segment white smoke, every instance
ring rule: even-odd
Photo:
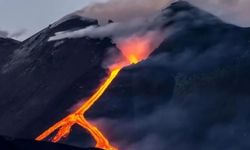
[[[104,25],[100,26],[95,25],[87,27],[86,28],[74,31],[64,31],[56,33],[55,36],[50,37],[48,41],[53,41],[62,39],[67,38],[78,38],[87,36],[93,38],[98,38],[111,37],[116,38],[127,37],[137,33],[144,33],[149,31],[150,30],[158,30],[161,26],[163,21],[156,16],[152,16],[152,18],[150,19],[142,18],[129,21],[125,22],[117,22]]]
[[[114,36],[122,36],[132,34],[133,32],[137,32],[141,30],[146,26],[142,20],[132,20],[134,21],[124,23],[120,23],[120,22],[108,24],[101,26],[95,26],[97,25],[90,26],[86,28],[74,31],[65,31],[56,33],[55,36],[51,37],[49,40],[49,41],[58,40],[65,38],[78,38],[86,36],[93,38],[99,37],[100,38]]]

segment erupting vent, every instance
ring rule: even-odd
[[[95,139],[97,148],[101,148],[107,150],[118,150],[117,148],[113,147],[107,139],[98,128],[93,125],[86,120],[85,116],[85,112],[89,110],[102,95],[112,82],[117,76],[122,68],[129,65],[138,63],[140,61],[147,58],[150,53],[152,48],[151,43],[150,36],[145,36],[141,37],[135,36],[131,36],[133,37],[127,39],[122,42],[118,42],[118,46],[122,52],[125,57],[117,58],[123,61],[119,60],[119,64],[113,64],[110,68],[110,74],[108,78],[101,84],[97,90],[91,97],[87,99],[83,105],[74,112],[70,114],[66,117],[52,126],[35,139],[39,141],[43,140],[52,134],[52,133],[57,132],[57,134],[52,138],[52,142],[57,142],[66,137],[70,134],[72,126],[76,124],[87,130],[93,137]]]

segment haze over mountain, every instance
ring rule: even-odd
[[[250,63],[250,29],[240,27],[226,23],[205,11],[193,6],[186,2],[182,1],[172,4],[161,11],[160,16],[152,19],[161,19],[160,29],[165,31],[166,37],[157,49],[152,53],[148,59],[138,64],[124,68],[118,77],[97,104],[88,112],[87,117],[95,123],[109,138],[114,143],[124,150],[136,150],[140,149],[149,150],[164,150],[168,149],[179,150],[191,150],[195,149],[202,150],[244,150],[250,148],[249,142],[250,138],[249,118],[250,114],[249,105],[250,73],[249,69]],[[51,125],[67,115],[69,110],[83,98],[90,96],[95,88],[107,74],[103,64],[111,47],[114,53],[120,53],[111,37],[68,37],[52,41],[47,41],[58,32],[68,32],[77,31],[93,25],[99,26],[97,20],[78,16],[69,15],[22,42],[15,41],[11,39],[1,38],[0,43],[0,124],[0,134],[9,136],[25,138],[34,138]],[[88,133],[79,128],[75,127],[71,137],[61,142],[67,144],[84,147],[94,146],[94,144]]]

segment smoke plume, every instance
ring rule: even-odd
[[[110,0],[100,3],[96,3],[86,7],[76,13],[81,15],[96,18],[102,23],[106,23],[110,19],[116,21],[127,21],[135,18],[146,17],[151,15],[166,7],[171,3],[178,0],[119,0]],[[199,0],[185,0],[192,4],[208,11],[228,22],[242,26],[250,26],[249,16],[248,18],[250,1],[248,0],[205,0],[207,1]]]
[[[97,18],[100,22],[104,23],[111,19],[111,20],[118,21],[127,21],[136,18],[146,17],[154,14],[163,8],[167,6],[170,2],[170,0],[109,0],[109,1],[102,3],[98,3],[94,4],[82,9],[82,10],[78,11],[78,14],[85,16],[87,16],[93,18]]]
[[[162,27],[164,23],[164,18],[158,13],[157,13],[148,18],[139,18],[128,20],[125,22],[111,22],[111,23],[99,26],[100,25],[94,25],[81,29],[73,31],[64,31],[55,33],[55,35],[49,38],[49,41],[53,41],[68,38],[79,38],[83,37],[98,38],[103,38],[107,37],[112,39],[116,46],[122,53],[121,57],[117,57],[115,60],[111,55],[113,61],[110,61],[110,58],[106,58],[108,62],[104,62],[105,67],[112,68],[118,65],[121,66],[125,66],[129,63],[128,60],[136,62],[140,61],[149,56],[154,49],[156,49],[165,38],[166,33]],[[110,62],[114,62],[110,64]],[[135,58],[136,55],[136,60]]]

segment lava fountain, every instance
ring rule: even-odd
[[[56,132],[56,135],[50,140],[53,142],[59,142],[62,138],[66,138],[70,133],[73,125],[78,125],[85,129],[89,132],[96,142],[95,147],[107,150],[119,150],[112,146],[108,140],[97,127],[92,124],[86,120],[85,116],[85,112],[89,110],[99,99],[103,94],[112,82],[117,76],[122,68],[132,64],[135,64],[147,58],[152,51],[156,47],[152,47],[153,34],[150,33],[142,36],[135,35],[125,39],[121,40],[121,39],[117,41],[118,48],[122,51],[122,54],[126,57],[117,58],[120,59],[118,63],[112,64],[109,68],[110,72],[109,75],[103,83],[98,87],[96,91],[91,97],[87,98],[83,104],[75,111],[71,113],[60,121],[55,124],[49,128],[36,138],[37,142],[43,140],[51,135],[52,133]]]

